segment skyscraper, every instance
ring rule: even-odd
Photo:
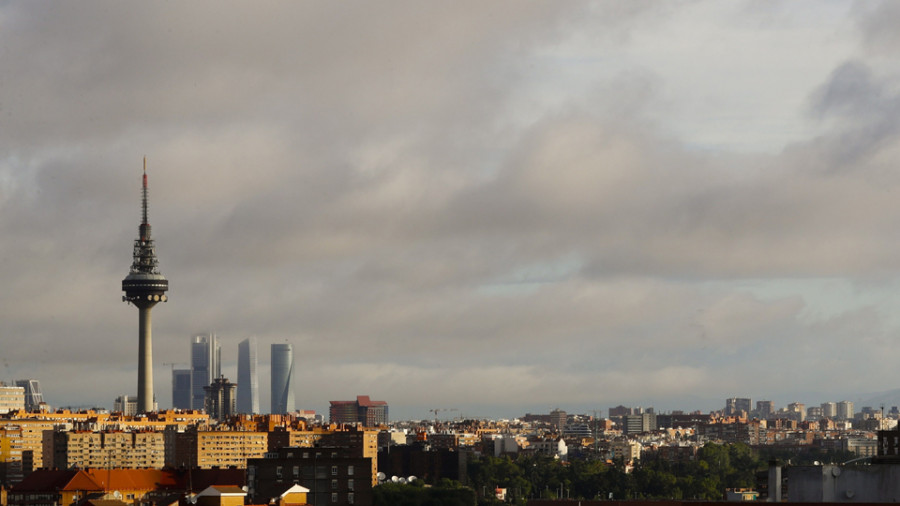
[[[287,343],[271,345],[271,413],[276,414],[281,414],[291,412],[295,410],[293,386],[293,358],[292,345]]]
[[[225,378],[220,376],[209,385],[203,388],[206,394],[205,405],[206,412],[211,418],[222,421],[236,413],[236,400],[235,396],[237,385],[231,383]]]
[[[191,369],[172,369],[172,400],[173,408],[178,409],[192,409]]]
[[[139,310],[139,352],[138,375],[138,413],[145,413],[152,410],[154,396],[153,391],[151,325],[151,310],[156,304],[167,300],[165,293],[168,289],[168,280],[160,274],[153,240],[151,238],[151,228],[148,222],[148,181],[146,171],[146,159],[144,159],[144,168],[142,190],[142,221],[139,227],[139,237],[134,241],[133,254],[133,263],[127,276],[122,282],[122,289],[125,293],[123,300],[135,305]]]
[[[205,400],[206,396],[204,388],[212,384],[215,379],[221,376],[221,348],[214,333],[194,335],[191,339],[191,390],[192,394],[191,409],[205,409]]]
[[[237,412],[246,414],[253,413],[259,413],[259,398],[257,368],[257,342],[255,337],[249,337],[239,343],[238,358]]]
[[[25,396],[24,401],[26,410],[31,411],[37,409],[43,401],[42,394],[39,381],[35,379],[27,379],[23,380],[16,380],[15,382],[16,386],[23,387]]]

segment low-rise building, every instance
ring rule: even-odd
[[[296,484],[308,489],[308,501],[312,504],[342,505],[347,504],[370,506],[373,500],[372,493],[373,481],[377,483],[377,477],[371,475],[373,465],[370,458],[354,456],[352,449],[335,447],[318,447],[316,448],[283,448],[262,458],[251,459],[248,463],[247,472],[247,484],[250,497],[254,504],[267,504],[274,500],[288,488]]]

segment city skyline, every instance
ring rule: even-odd
[[[148,4],[58,4],[39,0],[0,5],[5,76],[0,91],[0,247],[2,378],[37,378],[50,405],[109,406],[116,396],[137,394],[135,312],[122,304],[119,283],[131,264],[143,156],[152,182],[153,240],[171,290],[153,322],[153,386],[159,406],[171,406],[171,364],[186,364],[185,337],[214,328],[226,351],[252,335],[264,344],[290,341],[295,353],[296,408],[326,412],[329,400],[365,395],[390,402],[392,416],[423,418],[429,409],[456,408],[474,416],[507,416],[558,408],[579,411],[622,404],[709,410],[731,396],[787,402],[865,401],[898,388],[892,351],[900,338],[900,241],[896,241],[900,187],[900,63],[895,61],[900,6],[889,2],[571,2],[338,5]],[[236,355],[227,351],[221,373],[235,381]],[[259,406],[270,406],[270,390],[262,385]],[[260,359],[257,375],[271,378],[270,365]]]

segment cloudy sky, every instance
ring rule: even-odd
[[[900,49],[900,4],[869,1],[628,1],[586,2],[84,2],[0,1],[0,379],[38,378],[51,405],[110,405],[117,394],[136,394],[137,310],[121,302],[121,279],[127,274],[138,226],[142,158],[149,160],[150,216],[162,273],[170,279],[170,302],[153,310],[155,388],[162,408],[171,405],[170,364],[187,365],[190,335],[215,330],[223,345],[224,374],[234,379],[238,341],[253,335],[259,340],[262,407],[269,407],[269,344],[288,341],[295,347],[297,406],[326,412],[328,401],[364,394],[390,402],[393,417],[425,418],[435,407],[473,416],[513,416],[530,412],[603,410],[620,403],[670,409],[711,409],[733,396],[815,404],[899,387],[895,350],[900,339]]]

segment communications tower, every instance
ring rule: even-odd
[[[168,280],[158,271],[158,263],[148,221],[148,183],[145,157],[142,190],[142,221],[139,227],[139,236],[134,242],[133,263],[127,276],[122,282],[122,289],[125,293],[123,300],[136,306],[139,311],[139,353],[138,376],[138,402],[137,411],[144,414],[153,410],[154,395],[153,391],[151,325],[151,310],[156,304],[167,300],[165,293],[168,289]]]

